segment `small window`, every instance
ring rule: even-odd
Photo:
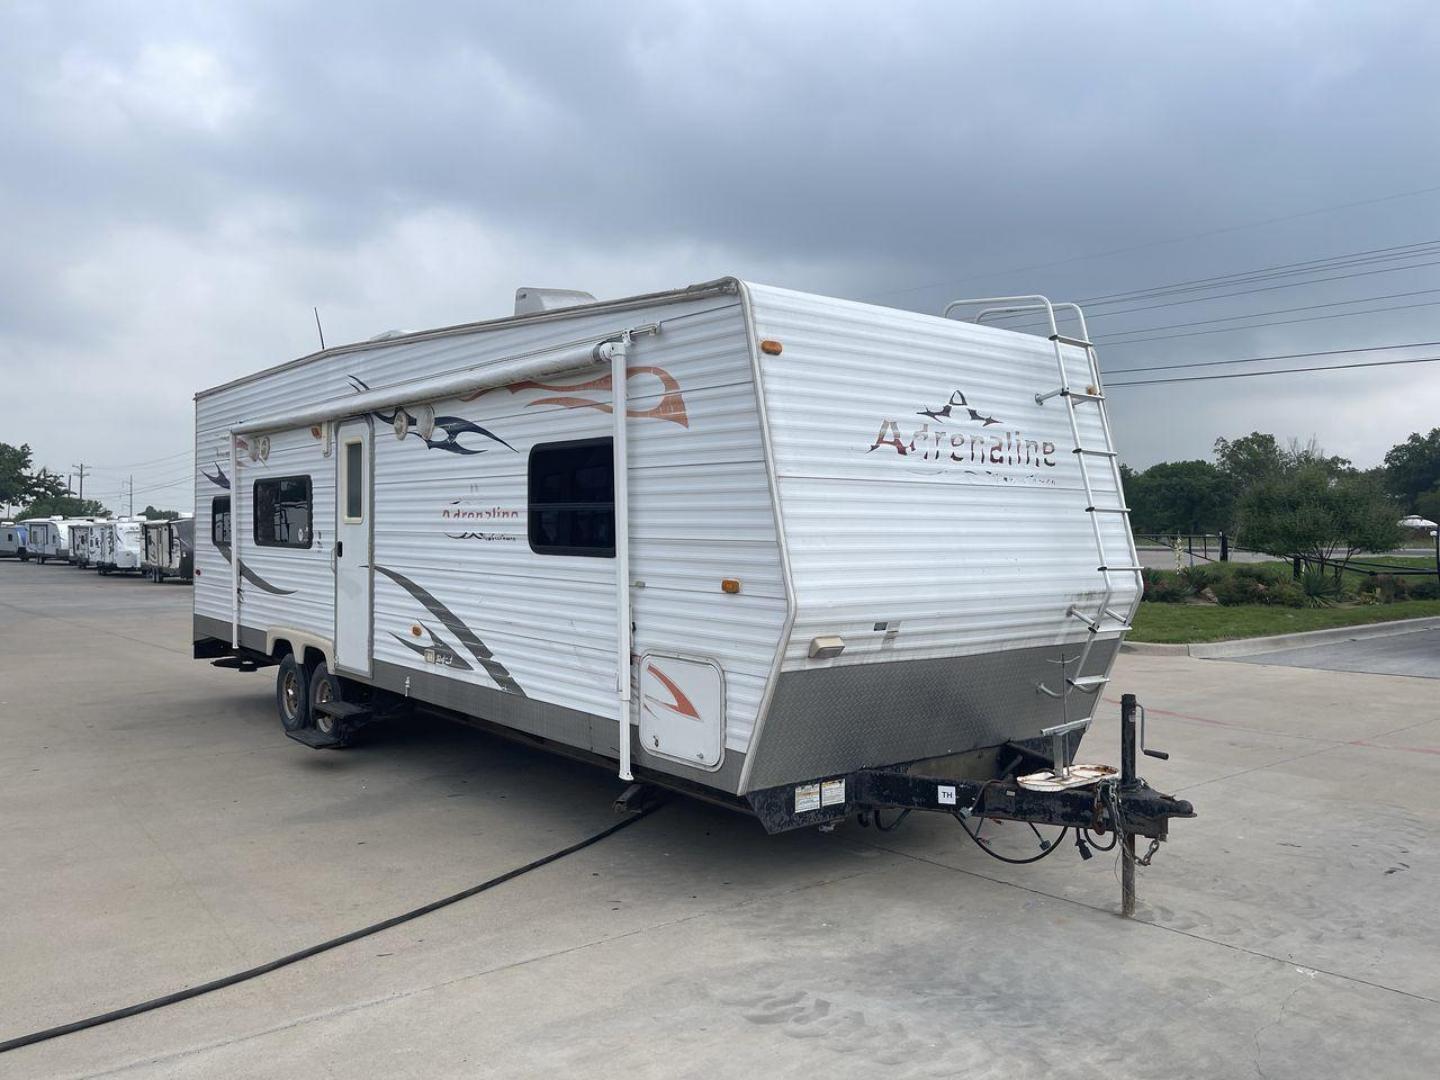
[[[310,476],[295,476],[255,481],[253,486],[254,500],[253,520],[254,540],[257,546],[307,548],[311,546],[312,492]]]
[[[344,517],[347,522],[359,522],[363,520],[364,463],[363,458],[363,442],[357,439],[344,443],[345,503]]]
[[[231,540],[231,521],[230,496],[212,498],[212,543],[217,547],[229,546]]]
[[[614,478],[611,438],[538,444],[530,451],[528,473],[528,538],[532,550],[541,554],[613,558],[615,551]]]

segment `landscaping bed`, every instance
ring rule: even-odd
[[[1387,604],[1341,605],[1325,608],[1295,608],[1258,604],[1228,606],[1142,602],[1127,639],[1136,642],[1187,644],[1266,636],[1398,620],[1440,616],[1440,600],[1408,600]]]
[[[1311,567],[1295,578],[1290,562],[1203,564],[1176,571],[1145,570],[1145,596],[1129,636],[1134,641],[1158,643],[1199,643],[1306,631],[1440,615],[1440,584],[1433,575],[1371,574]],[[1420,560],[1388,558],[1385,563],[1396,568],[1419,565]]]

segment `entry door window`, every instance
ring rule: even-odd
[[[344,522],[349,523],[361,523],[364,519],[364,496],[365,486],[364,443],[360,438],[344,442],[343,470],[344,474]]]

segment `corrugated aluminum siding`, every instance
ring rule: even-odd
[[[840,634],[848,647],[831,665],[923,659],[1082,641],[1085,627],[1065,613],[1072,603],[1093,614],[1104,587],[1064,402],[1057,398],[1037,406],[1033,396],[1059,386],[1058,364],[1050,341],[994,328],[759,286],[749,286],[757,338],[781,341],[782,355],[759,357],[797,610],[784,670],[811,670],[807,646],[817,634]],[[1104,515],[1102,520],[1110,562],[1129,563],[1129,532],[1123,516]],[[1105,459],[1093,458],[1091,473],[1098,505],[1120,505],[1113,473]],[[1095,406],[1077,405],[1084,445],[1108,450]],[[1066,355],[1071,385],[1083,389],[1090,380],[1083,351],[1069,348]],[[1122,575],[1112,607],[1124,612],[1137,597],[1133,575]],[[981,420],[956,405],[948,418],[926,417],[922,411],[941,412],[959,391]],[[892,638],[875,628],[880,621],[901,628]],[[1054,449],[1037,463],[1030,443]]]
[[[283,367],[197,397],[196,613],[229,622],[229,566],[211,541],[211,498],[227,493],[203,476],[228,467],[225,435],[231,424],[355,394],[351,376],[377,388],[607,335],[651,320],[663,323],[660,335],[636,339],[630,358],[631,531],[635,654],[653,650],[714,658],[726,672],[726,748],[745,750],[780,638],[786,603],[742,307],[733,293],[500,326],[372,347]],[[546,397],[608,401],[608,388],[493,390],[472,399],[434,402],[436,415],[464,418],[502,437],[513,450],[473,433],[460,437],[477,455],[429,448],[413,433],[401,441],[378,419],[374,431],[374,565],[411,579],[450,609],[485,645],[528,697],[601,716],[614,716],[614,563],[612,559],[535,555],[526,534],[526,473],[529,448],[540,442],[609,436],[611,416],[598,408],[535,403]],[[243,625],[254,628],[289,627],[329,638],[333,632],[333,573],[329,562],[335,519],[335,457],[324,457],[322,441],[307,430],[272,434],[266,461],[241,460],[243,564],[285,595],[243,584]],[[472,667],[446,669],[445,676],[494,687],[494,677],[401,585],[378,568],[374,580],[374,656],[414,670],[439,671],[410,646],[439,642]],[[254,479],[299,473],[313,477],[316,540],[309,550],[256,549],[251,530]],[[545,379],[548,386],[575,386],[606,374],[594,369]],[[667,401],[665,384],[645,367],[660,367],[679,384],[661,416],[643,416]],[[740,595],[721,593],[722,578],[741,579]]]

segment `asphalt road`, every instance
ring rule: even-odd
[[[1330,671],[1358,672],[1440,679],[1440,629],[1428,629],[1409,633],[1300,648],[1280,650],[1234,658],[1235,662],[1272,666],[1283,666]]]
[[[766,837],[751,820],[683,799],[599,845],[463,903],[231,989],[0,1057],[0,1077],[729,1077],[1280,1078],[1440,1076],[1440,711],[1428,679],[1125,655],[1084,757],[1115,760],[1119,691],[1136,691],[1149,708],[1150,737],[1172,760],[1143,760],[1150,781],[1197,804],[1140,878],[1140,918],[1121,920],[1113,856],[1081,862],[1070,844],[1038,866],[1008,867],[984,857],[950,820],[917,815],[893,834],[847,826]],[[606,827],[619,785],[612,775],[435,721],[379,730],[363,745],[341,753],[308,751],[279,735],[270,674],[218,670],[188,658],[188,590],[53,566],[0,564],[0,1039],[205,981],[447,894]],[[1034,853],[1026,829],[1003,827],[1013,854]]]

